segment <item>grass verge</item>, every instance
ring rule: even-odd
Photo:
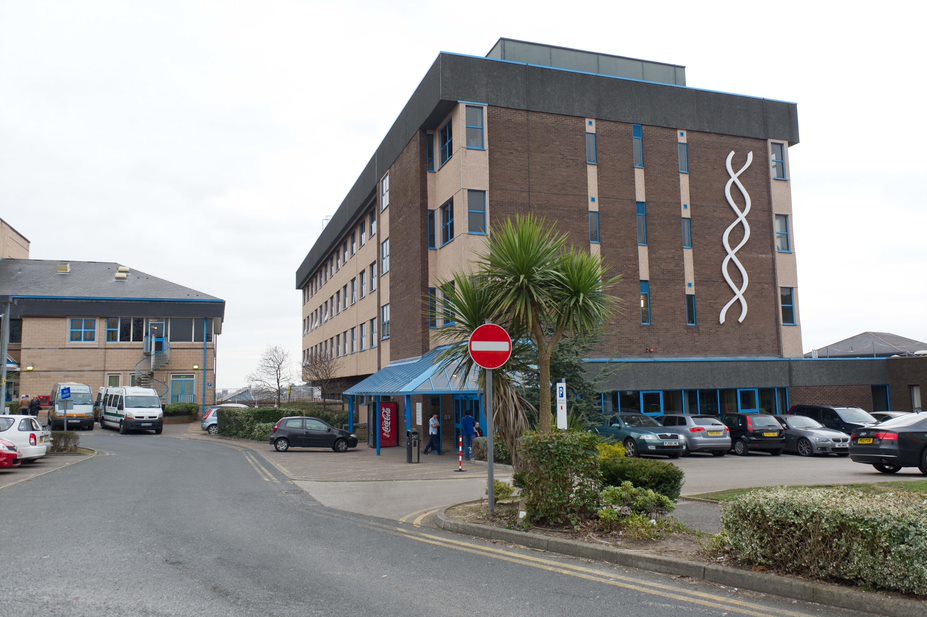
[[[887,482],[841,485],[866,493],[876,495],[887,492],[896,491],[902,491],[920,494],[927,496],[927,480],[915,480],[911,481]],[[754,488],[746,488],[732,489],[689,496],[688,497],[719,503],[731,501],[740,496],[755,491],[774,487],[756,487]],[[821,488],[835,485],[813,485],[800,488]]]

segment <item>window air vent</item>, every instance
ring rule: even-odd
[[[70,264],[66,262],[60,262],[57,266],[57,274],[68,274],[70,271]]]

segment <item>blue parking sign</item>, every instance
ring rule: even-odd
[[[71,398],[71,392],[69,387],[63,387],[60,391],[60,398],[63,400],[67,400]]]

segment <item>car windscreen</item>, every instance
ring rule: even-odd
[[[12,426],[14,422],[14,418],[0,418],[0,431],[5,431]]]
[[[662,425],[654,419],[648,416],[640,415],[623,415],[622,418],[628,426],[643,427],[658,427],[662,428]]]
[[[88,392],[73,392],[72,390],[70,398],[66,399],[70,406],[79,405],[93,405],[92,395]],[[57,402],[58,406],[64,408],[65,399],[59,399]]]
[[[126,396],[126,402],[125,407],[130,408],[160,408],[161,404],[160,399],[154,396],[146,396]]]
[[[823,428],[823,425],[811,418],[804,416],[791,416],[786,418],[786,422],[789,427],[795,429],[818,429]]]
[[[709,417],[693,417],[692,419],[695,424],[702,426],[723,426],[723,424],[717,419]]]
[[[846,408],[835,408],[835,410],[842,420],[846,422],[865,423],[877,423],[876,419],[867,412],[862,409],[853,407],[848,407]]]
[[[927,413],[912,413],[887,420],[879,424],[879,428],[899,428],[906,427],[927,428]]]
[[[766,415],[755,415],[751,416],[748,416],[751,420],[754,427],[763,428],[770,428],[781,429],[781,425],[773,417]]]

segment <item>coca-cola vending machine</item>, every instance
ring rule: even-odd
[[[396,403],[381,403],[379,411],[380,415],[380,435],[381,447],[396,447],[399,443],[399,435],[398,406]]]

